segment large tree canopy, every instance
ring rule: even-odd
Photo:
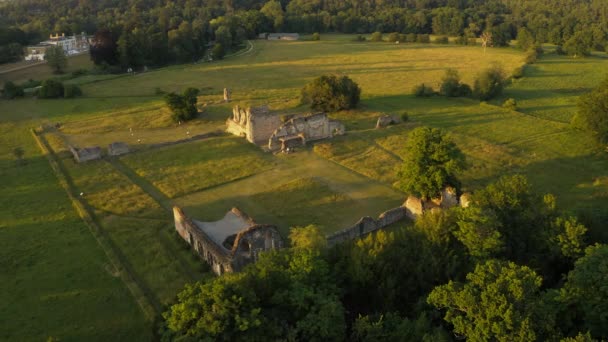
[[[432,198],[438,196],[443,188],[447,186],[459,187],[460,185],[456,175],[465,168],[465,159],[464,155],[460,150],[441,130],[435,128],[421,127],[414,130],[409,134],[406,149],[407,153],[399,175],[401,179],[401,187],[405,192],[426,198]]]
[[[572,125],[586,130],[595,136],[600,143],[608,143],[608,76],[600,85],[589,93],[581,96],[578,103],[578,110],[572,121]]]

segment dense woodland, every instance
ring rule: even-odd
[[[561,45],[574,38],[589,49],[604,51],[608,40],[608,2],[601,0],[395,0],[379,1],[355,0],[269,0],[180,0],[176,1],[158,0],[151,1],[137,0],[19,0],[0,5],[0,63],[18,60],[22,53],[20,46],[36,42],[55,32],[68,34],[84,32],[97,35],[96,45],[103,48],[112,47],[110,55],[103,58],[106,63],[137,67],[145,65],[163,65],[168,63],[193,61],[203,57],[209,42],[219,42],[227,50],[260,32],[289,31],[304,33],[322,32],[367,33],[374,31],[459,36],[467,38],[477,37],[484,32],[492,32],[494,46],[500,46],[517,37],[519,28],[526,28],[535,42],[548,42]]]

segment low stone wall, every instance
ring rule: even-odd
[[[400,207],[394,208],[382,213],[377,219],[367,216],[362,218],[352,226],[327,236],[328,245],[334,245],[338,243],[358,238],[369,233],[388,226],[401,220],[407,217],[407,209],[401,205]]]

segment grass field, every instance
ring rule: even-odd
[[[322,35],[322,41],[278,42],[256,41],[252,50],[221,62],[173,66],[132,76],[85,76],[69,81],[82,85],[85,96],[77,99],[0,101],[0,191],[0,238],[1,248],[0,299],[6,304],[0,312],[0,321],[10,323],[0,333],[0,340],[42,340],[52,335],[63,340],[150,340],[153,329],[74,210],[28,132],[29,128],[60,123],[58,131],[44,134],[79,193],[93,212],[96,220],[120,253],[126,265],[158,308],[169,303],[184,283],[207,276],[203,267],[174,235],[169,208],[176,203],[190,215],[205,222],[220,219],[233,205],[242,209],[261,223],[275,223],[285,237],[290,227],[317,224],[327,233],[353,225],[363,215],[375,216],[402,203],[406,195],[395,188],[408,131],[422,124],[445,129],[467,155],[470,168],[461,176],[465,190],[475,190],[506,173],[524,173],[537,191],[556,193],[559,205],[595,224],[592,231],[594,238],[607,240],[608,233],[602,229],[608,203],[608,158],[586,134],[571,129],[567,123],[575,111],[576,97],[597,84],[608,64],[608,59],[595,57],[577,60],[547,54],[535,65],[526,67],[525,77],[507,87],[502,99],[485,103],[467,99],[416,98],[409,94],[413,86],[422,82],[436,87],[447,66],[458,69],[466,83],[471,83],[479,69],[498,61],[508,71],[522,64],[524,54],[512,49],[489,49],[484,56],[482,47],[351,42],[352,36]],[[270,155],[240,138],[224,136],[158,148],[154,145],[222,129],[234,103],[267,104],[278,113],[302,112],[298,93],[305,83],[324,72],[350,75],[364,89],[359,110],[329,114],[345,123],[347,134],[289,155]],[[195,121],[180,125],[173,123],[156,90],[179,91],[191,86],[203,89],[199,98],[201,114]],[[115,141],[127,142],[138,152],[116,159],[75,165],[67,153],[65,144],[105,146]],[[382,113],[398,114],[408,112],[410,122],[375,131],[376,118]],[[39,78],[47,74],[37,67],[5,75],[14,79]],[[520,111],[514,112],[500,108],[503,98],[515,97]],[[11,151],[22,146],[27,164],[18,166]],[[233,90],[233,103],[222,102],[223,87]]]
[[[57,76],[53,74],[52,69],[46,64],[37,64],[33,66],[28,66],[28,62],[23,61],[21,62],[7,64],[0,66],[0,83],[2,84],[7,81],[12,81],[16,83],[22,83],[31,79],[36,80],[42,80]],[[90,69],[93,65],[88,54],[84,54],[80,55],[74,56],[68,58],[68,65],[64,73],[70,73],[77,70],[84,69]]]

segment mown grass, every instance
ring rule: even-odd
[[[31,79],[41,81],[50,78],[60,76],[60,75],[53,74],[53,70],[46,64],[40,64],[14,71],[8,72],[4,72],[9,70],[22,67],[29,64],[27,62],[23,61],[21,62],[4,65],[0,68],[0,84],[3,84],[7,81],[12,81],[16,83],[22,83]],[[81,69],[90,69],[93,65],[88,54],[73,56],[68,58],[68,65],[65,71],[66,74]]]
[[[40,153],[27,129],[36,123],[31,121],[15,122],[4,116],[0,120],[0,174],[3,180],[0,184],[0,272],[0,298],[2,302],[0,340],[13,341],[40,341],[52,337],[67,341],[148,340],[152,338],[152,328],[109,262],[86,226],[80,219],[54,176],[46,159]],[[14,147],[22,147],[25,153],[25,164],[17,164],[11,152]]]
[[[176,146],[129,155],[123,158],[124,163],[132,168],[138,175],[147,179],[151,182],[168,197],[173,198],[256,174],[272,166],[272,160],[259,149],[241,138],[233,137],[224,137],[189,143]]]

